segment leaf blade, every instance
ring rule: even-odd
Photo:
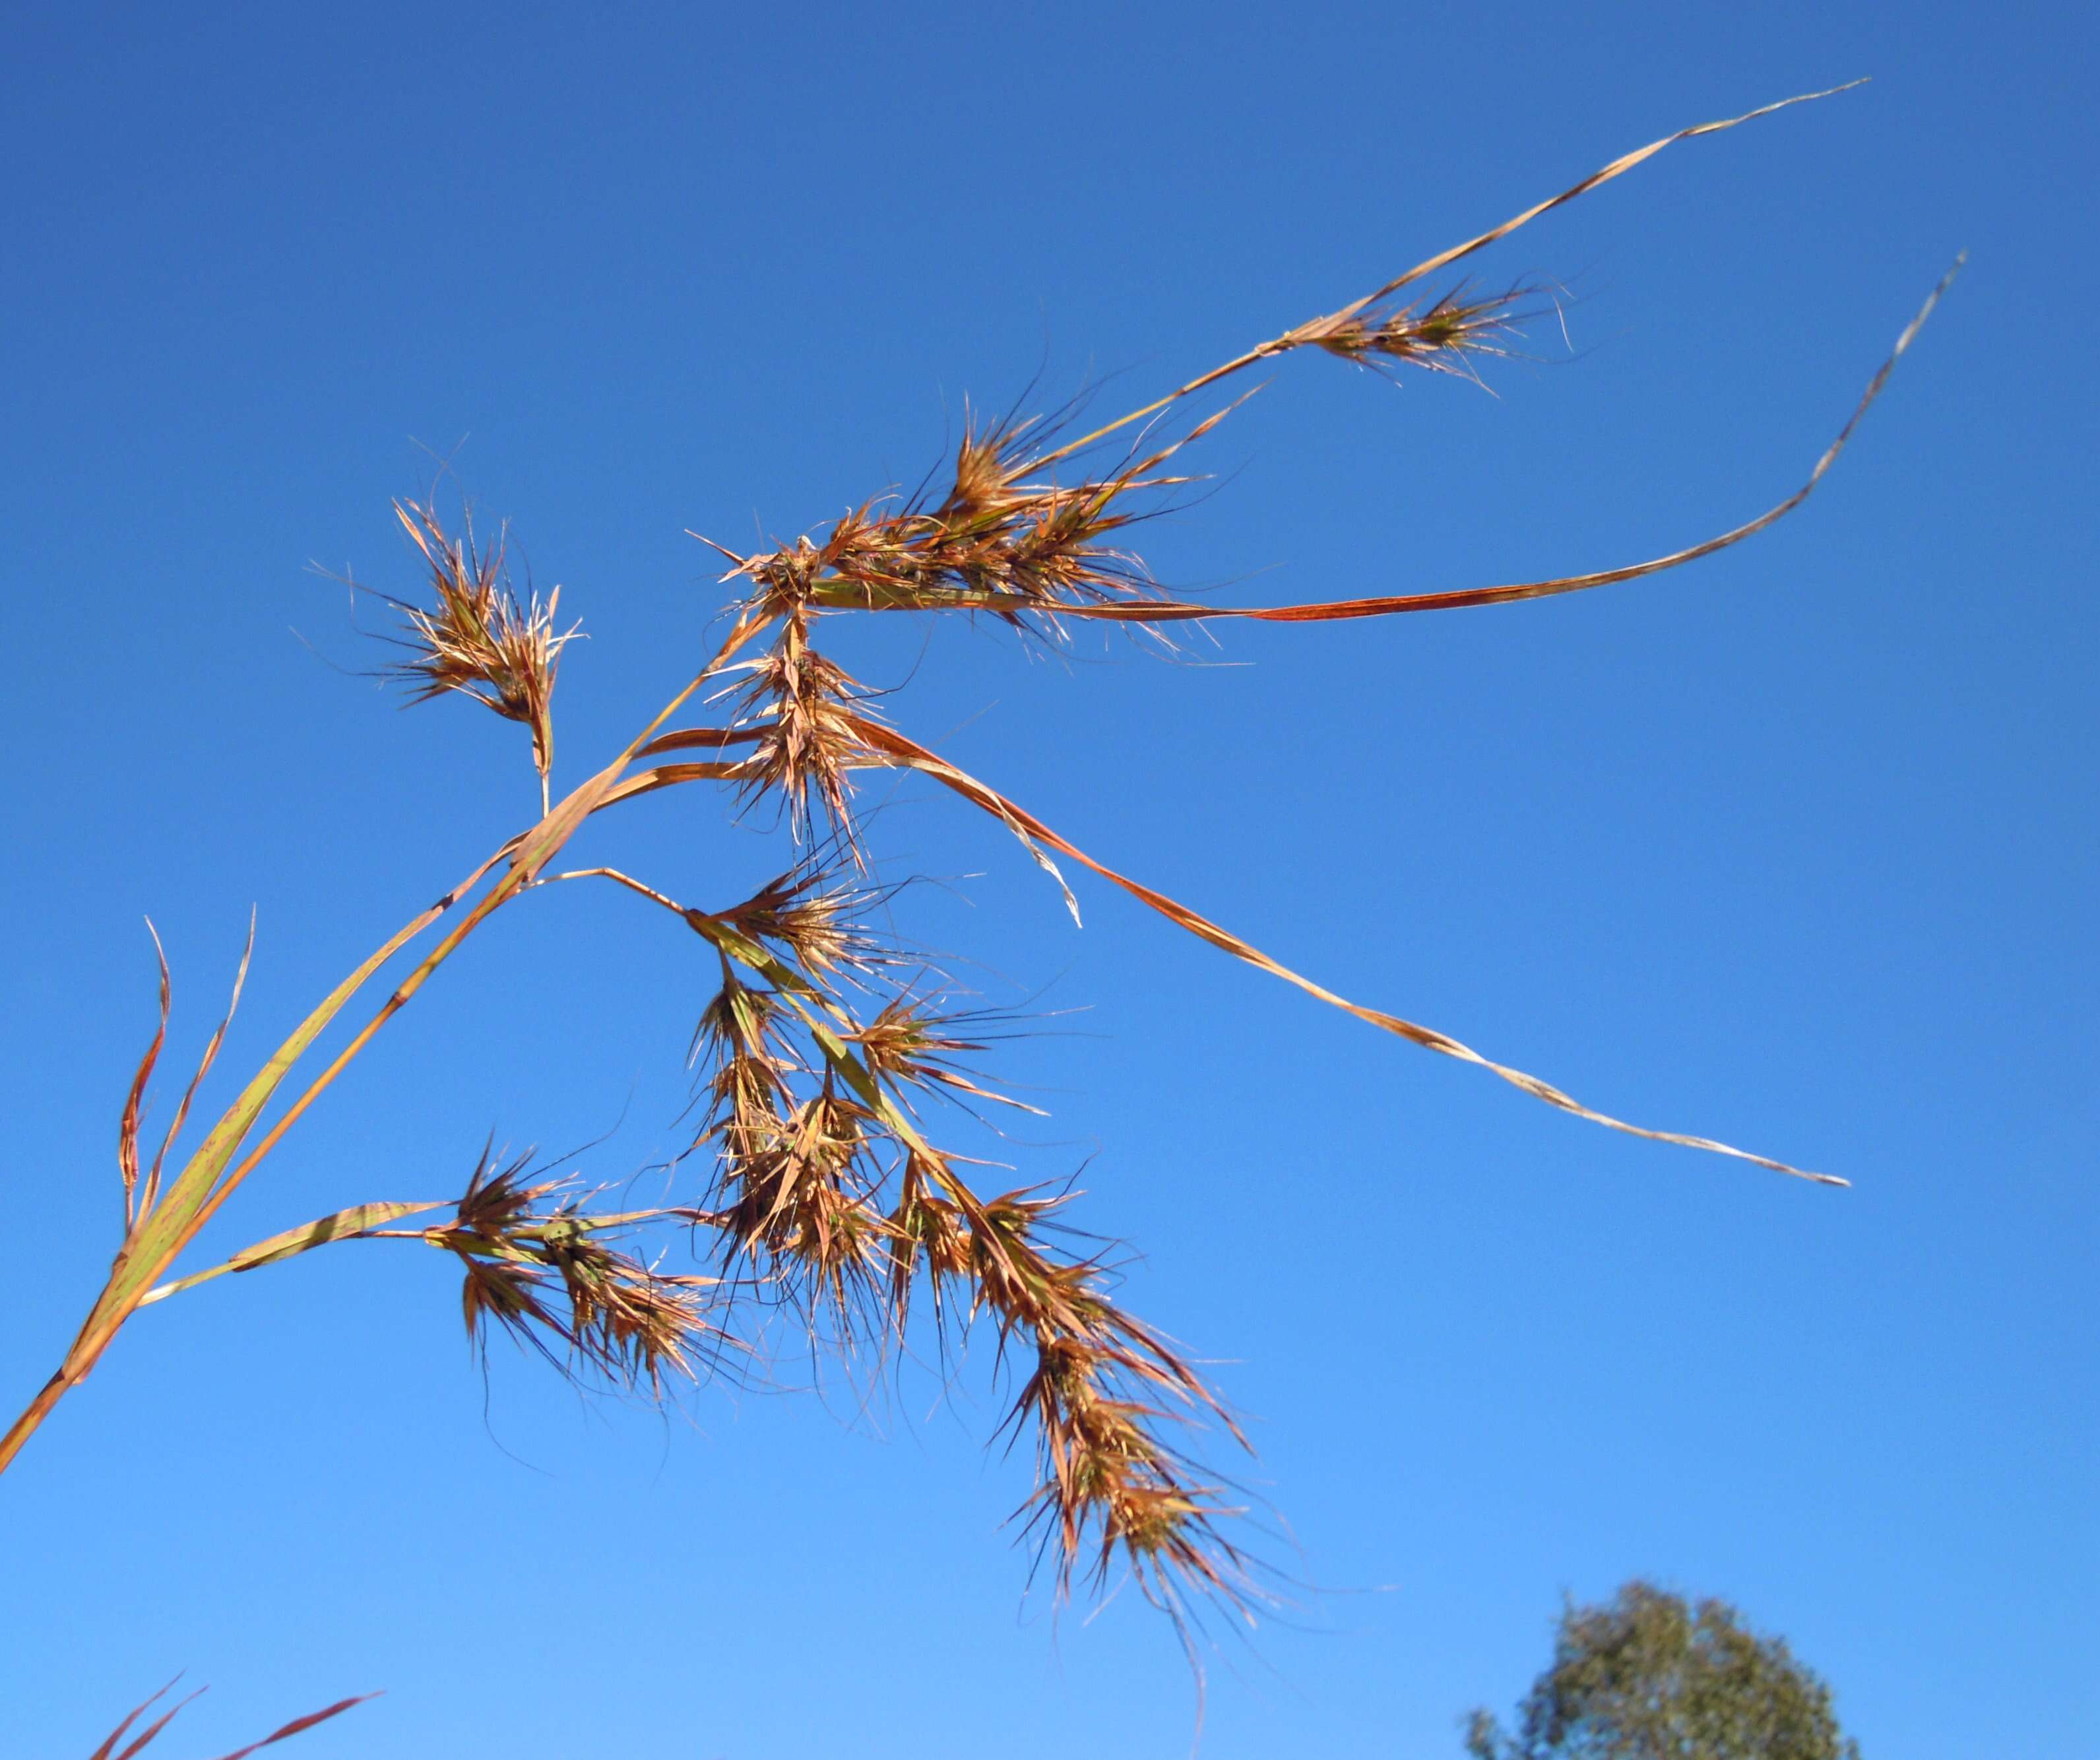
[[[278,1233],[243,1249],[215,1267],[151,1289],[139,1300],[142,1307],[177,1294],[223,1275],[249,1271],[287,1259],[336,1240],[357,1238],[389,1222],[443,1207],[450,1200],[430,1201],[378,1201],[353,1206]]]

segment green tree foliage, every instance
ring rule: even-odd
[[[1484,1709],[1471,1714],[1465,1746],[1474,1760],[1859,1760],[1859,1746],[1838,1727],[1827,1685],[1794,1656],[1783,1638],[1758,1637],[1727,1603],[1708,1599],[1694,1604],[1643,1581],[1633,1581],[1606,1606],[1565,1606],[1559,1623],[1552,1665],[1540,1675],[1520,1706],[1518,1733],[1511,1737]]]

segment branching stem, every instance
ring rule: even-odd
[[[674,900],[643,882],[617,869],[607,867],[597,867],[545,876],[535,884],[543,886],[561,882],[596,878],[607,878],[631,890],[682,918],[690,920],[691,913]]]

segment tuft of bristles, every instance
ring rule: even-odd
[[[911,988],[898,988],[869,1019],[845,1037],[872,1077],[891,1086],[905,1101],[914,1089],[951,1099],[982,1100],[1041,1117],[1043,1110],[982,1086],[974,1072],[974,1061],[990,1050],[991,1027],[1009,1019],[998,1014],[945,1007],[941,993],[923,994]]]
[[[1215,1394],[1160,1335],[1118,1307],[1105,1292],[1105,1267],[1099,1254],[1078,1258],[1047,1249],[1041,1240],[1048,1218],[1065,1201],[1010,1193],[980,1207],[967,1218],[976,1300],[992,1315],[1004,1351],[1031,1353],[1034,1364],[1007,1420],[1012,1432],[1032,1425],[1038,1453],[1038,1486],[1021,1509],[1041,1559],[1050,1558],[1061,1598],[1082,1568],[1097,1595],[1123,1564],[1148,1599],[1182,1620],[1191,1612],[1190,1594],[1245,1612],[1253,1595],[1247,1558],[1220,1531],[1219,1520],[1242,1512],[1223,1503],[1223,1487],[1199,1481],[1184,1454],[1162,1439],[1165,1427],[1207,1413],[1243,1445],[1246,1440]]]
[[[564,1347],[567,1366],[617,1387],[662,1395],[667,1377],[691,1381],[699,1363],[712,1364],[733,1342],[708,1316],[712,1277],[668,1274],[606,1244],[606,1237],[634,1223],[680,1213],[660,1210],[608,1217],[588,1213],[567,1180],[532,1181],[529,1154],[498,1168],[485,1148],[451,1223],[417,1232],[428,1244],[453,1254],[463,1267],[462,1309],[470,1339],[482,1343],[492,1322],[558,1365],[550,1339]]]
[[[849,673],[810,647],[808,613],[799,606],[786,615],[774,639],[763,656],[728,670],[748,674],[739,693],[731,728],[752,734],[750,754],[737,766],[746,799],[775,794],[784,803],[796,842],[806,845],[816,841],[815,816],[821,809],[832,831],[858,861],[858,849],[852,829],[850,767],[862,750],[851,723],[868,696]]]
[[[1214,1393],[1163,1338],[1114,1303],[1104,1257],[1066,1254],[1050,1241],[1052,1214],[1066,1201],[1018,1192],[982,1201],[915,1123],[915,1102],[936,1099],[1017,1104],[977,1081],[969,1060],[986,1046],[981,1020],[901,983],[863,1019],[806,964],[755,944],[777,919],[778,882],[764,909],[683,914],[721,949],[721,984],[705,1008],[694,1042],[707,1109],[692,1147],[715,1153],[715,1204],[697,1218],[719,1235],[733,1287],[790,1305],[834,1345],[878,1339],[885,1354],[902,1346],[914,1288],[923,1274],[944,1347],[949,1328],[986,1315],[1023,1382],[1005,1427],[1035,1437],[1038,1484],[1018,1515],[1063,1598],[1079,1572],[1098,1590],[1119,1565],[1179,1621],[1203,1597],[1244,1608],[1251,1588],[1246,1559],[1221,1533],[1222,1496],[1164,1436],[1170,1426],[1207,1414],[1244,1442]]]
[[[896,962],[880,936],[867,926],[867,915],[889,895],[884,891],[854,885],[842,878],[840,863],[808,860],[770,881],[743,902],[717,915],[717,919],[754,942],[771,946],[813,979],[823,983],[840,977],[865,981]]]
[[[422,502],[397,502],[396,514],[426,566],[430,598],[428,606],[391,600],[402,616],[404,634],[397,639],[411,656],[387,670],[412,689],[411,701],[425,701],[455,692],[469,696],[531,732],[534,763],[545,789],[554,754],[551,703],[561,652],[577,630],[556,630],[559,586],[543,602],[529,590],[522,600],[510,582],[505,531],[485,546],[477,542],[470,514],[457,535],[448,532],[434,506]]]
[[[1145,596],[1152,586],[1142,561],[1118,537],[1157,507],[1149,498],[1193,480],[1162,470],[1171,458],[1223,418],[1221,411],[1175,441],[1127,458],[1114,469],[1065,484],[1044,474],[1050,431],[1041,421],[1012,418],[965,428],[947,489],[936,500],[924,491],[885,512],[865,503],[832,525],[818,541],[806,537],[763,555],[739,559],[727,578],[748,577],[755,586],[747,606],[762,615],[790,617],[814,608],[898,610],[965,608],[987,610],[1018,628],[1050,628],[1059,608]]]
[[[876,1200],[885,1179],[885,1134],[876,1116],[827,1072],[816,1074],[810,1054],[796,1044],[791,1025],[797,1018],[775,993],[746,981],[723,959],[721,987],[704,1011],[695,1036],[695,1057],[708,1069],[703,1088],[709,1106],[692,1148],[714,1149],[716,1169],[711,1204],[701,1218],[721,1235],[739,1289],[758,1292],[798,1308],[810,1329],[843,1343],[863,1331],[889,1254],[889,1225]]]

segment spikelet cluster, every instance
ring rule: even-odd
[[[1229,411],[1220,410],[1162,445],[1135,450],[1114,467],[1061,484],[1050,473],[1056,464],[1089,446],[1055,447],[1052,424],[1012,415],[964,431],[946,491],[936,498],[924,490],[885,511],[865,502],[823,533],[738,562],[729,577],[752,582],[752,608],[783,617],[815,605],[840,610],[984,610],[1023,629],[1053,629],[1058,611],[1145,600],[1154,595],[1150,574],[1123,534],[1158,509],[1158,495],[1194,480],[1166,469],[1177,453],[1207,433]],[[1462,286],[1428,303],[1371,301],[1290,330],[1259,351],[1264,358],[1309,346],[1365,365],[1406,365],[1476,378],[1478,357],[1507,354],[1520,325],[1536,312],[1515,309],[1532,290],[1524,286],[1476,298]]]
[[[715,1173],[707,1221],[722,1237],[731,1271],[743,1285],[791,1302],[836,1341],[850,1339],[858,1329],[885,1263],[885,1223],[875,1200],[881,1179],[881,1138],[868,1108],[840,1090],[835,1073],[813,1074],[810,1059],[781,1018],[786,1010],[778,994],[740,976],[725,962],[721,988],[702,1015],[695,1044],[709,1108],[694,1146],[715,1151]]]
[[[1540,290],[1522,284],[1498,294],[1476,296],[1462,285],[1429,302],[1376,301],[1312,321],[1287,335],[1289,346],[1312,345],[1359,365],[1380,369],[1404,365],[1478,379],[1477,364],[1482,357],[1507,357],[1524,323],[1540,315],[1541,308],[1516,309],[1520,303],[1537,295]]]
[[[823,533],[739,562],[731,574],[752,580],[753,607],[785,617],[809,607],[867,610],[972,609],[986,611],[1018,627],[1041,627],[1060,608],[1142,597],[1151,586],[1142,559],[1126,546],[1123,535],[1155,504],[1150,498],[1192,480],[1164,468],[1176,453],[1212,424],[1072,484],[1060,484],[1043,473],[1048,435],[1042,422],[1010,418],[965,431],[947,487],[938,497],[924,491],[885,511],[863,503]]]
[[[858,1008],[836,981],[849,976],[867,990],[873,944],[808,867],[725,913],[685,914],[719,953],[721,979],[694,1035],[701,1117],[692,1146],[712,1161],[704,1224],[717,1236],[726,1286],[791,1308],[823,1343],[895,1347],[923,1286],[942,1333],[982,1316],[1021,1382],[1006,1431],[1030,1437],[1038,1480],[1019,1516],[1062,1595],[1080,1574],[1098,1591],[1119,1567],[1179,1620],[1202,1597],[1243,1607],[1251,1590],[1246,1561],[1219,1528],[1229,1510],[1220,1486],[1193,1469],[1171,1438],[1187,1422],[1208,1418],[1238,1436],[1214,1394],[1165,1339],[1116,1304],[1102,1258],[1063,1251],[1051,1215],[1061,1202],[1021,1192],[982,1200],[961,1176],[961,1161],[921,1134],[919,1104],[929,1099],[1012,1106],[973,1067],[987,1046],[981,1021],[895,983]],[[854,610],[981,610],[1022,631],[1055,636],[1061,614],[1156,604],[1158,593],[1129,533],[1193,478],[1173,468],[1175,456],[1223,419],[1221,410],[1169,440],[1061,483],[1053,467],[1068,455],[1043,423],[1012,418],[966,429],[945,484],[889,506],[866,502],[823,532],[735,562],[729,577],[749,583],[740,615],[772,632],[762,653],[726,670],[739,675],[728,728],[665,736],[645,754],[737,740],[752,749],[733,772],[747,799],[773,796],[805,839],[819,816],[849,863],[861,860],[852,803],[854,770],[881,761],[865,689],[814,645],[822,617]],[[1506,334],[1510,298],[1365,312],[1290,341],[1349,358],[1449,366]]]
[[[950,1007],[937,988],[895,981],[865,936],[843,936],[829,891],[806,873],[782,878],[727,912],[685,914],[719,952],[721,983],[704,1010],[693,1042],[703,1112],[693,1145],[712,1157],[712,1198],[697,1218],[719,1239],[725,1287],[790,1307],[824,1344],[900,1346],[916,1288],[929,1293],[940,1336],[985,1316],[1022,1384],[1008,1422],[1033,1438],[1039,1482],[1021,1514],[1063,1593],[1082,1564],[1097,1586],[1121,1563],[1154,1599],[1180,1612],[1191,1590],[1236,1598],[1246,1582],[1240,1556],[1218,1532],[1219,1489],[1193,1475],[1165,1434],[1181,1421],[1207,1414],[1230,1426],[1214,1395],[1162,1338],[1115,1304],[1102,1258],[1062,1251],[1049,1218],[1062,1201],[1018,1192],[982,1200],[962,1176],[960,1159],[929,1140],[920,1115],[926,1102],[1019,1107],[980,1081],[972,1064],[988,1045],[996,1018]],[[854,994],[832,980],[844,971],[858,980]]]
[[[749,583],[742,614],[774,632],[761,655],[723,669],[742,676],[730,728],[753,744],[737,776],[746,797],[777,797],[800,838],[812,837],[818,813],[858,853],[851,812],[852,772],[870,756],[855,724],[871,717],[867,691],[814,645],[814,624],[826,612],[965,611],[986,613],[1032,635],[1057,636],[1061,616],[1136,613],[1165,604],[1141,555],[1129,546],[1130,528],[1164,510],[1173,493],[1198,480],[1170,467],[1174,458],[1230,413],[1228,406],[1160,444],[1133,448],[1108,469],[1080,470],[1077,481],[1059,482],[1056,467],[1096,450],[1088,441],[1056,445],[1057,422],[1016,415],[967,425],[942,490],[928,484],[900,502],[865,502],[822,532],[751,556],[736,556],[726,580]],[[1357,363],[1386,367],[1405,364],[1476,377],[1476,358],[1502,352],[1528,313],[1513,310],[1527,289],[1476,298],[1458,288],[1427,305],[1375,300],[1308,323],[1264,346],[1264,356],[1312,346]]]
[[[567,1181],[533,1179],[527,1156],[498,1168],[485,1150],[449,1224],[421,1231],[427,1243],[452,1254],[463,1267],[462,1305],[469,1338],[483,1342],[492,1324],[551,1360],[613,1386],[661,1396],[670,1380],[691,1380],[701,1364],[712,1363],[731,1342],[709,1316],[712,1277],[667,1274],[607,1243],[623,1227],[672,1213],[660,1210],[611,1218],[589,1214]]]
[[[821,811],[828,829],[853,845],[850,769],[862,748],[853,726],[856,713],[866,713],[866,693],[849,673],[810,646],[809,612],[798,606],[783,616],[779,631],[761,657],[727,670],[747,674],[737,692],[731,727],[750,735],[751,753],[739,766],[746,799],[771,794],[783,804],[797,842],[808,845],[816,838],[816,818]]]
[[[1046,1221],[1062,1201],[1013,1192],[979,1208],[968,1218],[975,1299],[993,1318],[1005,1350],[1033,1360],[1008,1421],[1011,1431],[1032,1430],[1038,1455],[1038,1486],[1023,1508],[1040,1558],[1051,1559],[1061,1594],[1083,1563],[1096,1594],[1123,1564],[1149,1598],[1180,1616],[1192,1594],[1243,1607],[1252,1585],[1244,1554],[1220,1532],[1219,1519],[1232,1514],[1220,1485],[1203,1483],[1166,1434],[1193,1415],[1206,1413],[1244,1441],[1214,1393],[1161,1336],[1117,1306],[1106,1292],[1106,1269],[1099,1254],[1072,1257],[1044,1245]]]
[[[403,632],[397,640],[410,654],[388,670],[410,688],[416,702],[457,692],[530,730],[534,763],[544,782],[550,773],[554,754],[552,701],[561,652],[576,630],[557,630],[559,587],[543,603],[535,593],[519,597],[509,581],[504,534],[486,545],[477,542],[470,515],[457,534],[448,531],[433,506],[407,501],[395,504],[397,515],[425,564],[430,597],[426,605],[394,601],[403,618]]]

